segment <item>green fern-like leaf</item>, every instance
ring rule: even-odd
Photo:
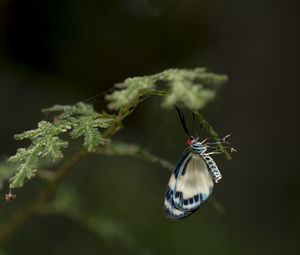
[[[107,143],[109,139],[105,139],[102,135],[99,130],[100,128],[104,129],[109,127],[111,125],[112,119],[108,114],[101,114],[95,111],[93,107],[90,105],[80,102],[72,106],[66,105],[54,105],[53,107],[43,110],[43,112],[62,112],[56,117],[60,120],[63,120],[67,122],[72,129],[70,133],[71,138],[74,139],[78,138],[82,136],[84,140],[83,146],[90,152],[95,150],[96,146]]]
[[[62,134],[68,132],[73,139],[83,136],[84,140],[83,146],[89,151],[94,151],[97,145],[107,143],[108,139],[104,139],[99,129],[104,129],[109,127],[112,121],[112,118],[108,117],[110,115],[97,113],[92,106],[81,102],[73,106],[56,105],[50,108],[43,110],[43,112],[58,112],[59,114],[55,119],[54,124],[47,121],[42,121],[38,123],[38,129],[26,131],[20,134],[15,135],[15,140],[20,140],[27,139],[31,140],[31,144],[26,148],[22,148],[18,149],[16,154],[8,159],[9,162],[16,164],[16,173],[10,180],[10,188],[22,187],[26,180],[31,179],[37,171],[42,160],[60,161],[63,157],[63,150],[68,146],[68,142],[63,140],[60,136]]]
[[[74,123],[73,128],[73,129],[70,133],[71,138],[75,139],[80,137],[82,136],[84,137],[84,141],[83,145],[87,150],[87,151],[91,152],[95,151],[95,148],[100,144],[105,145],[108,141],[108,139],[105,139],[99,131],[99,128],[107,128],[110,126],[112,119],[107,118],[105,119],[94,119],[93,117],[87,116],[88,117],[83,117],[79,118],[77,123]]]
[[[219,88],[228,78],[224,75],[220,75],[208,72],[207,72],[205,68],[197,68],[193,69],[170,69],[163,72],[157,75],[159,80],[165,81],[167,86],[170,93],[166,96],[163,102],[162,106],[166,108],[173,108],[176,104],[181,103],[185,104],[186,107],[191,110],[197,110],[201,109],[209,102],[214,98],[216,93]]]
[[[106,96],[106,98],[109,102],[108,106],[110,109],[117,110],[124,106],[133,105],[138,101],[139,97],[146,94],[151,90],[155,89],[155,82],[156,80],[151,76],[145,76],[141,77],[137,77],[131,78],[126,79],[123,83],[116,84],[115,86],[118,90],[115,91],[111,94]]]
[[[198,110],[202,108],[213,99],[218,89],[228,78],[224,75],[218,75],[213,73],[207,72],[205,68],[197,68],[195,69],[170,69],[154,75],[145,76],[126,79],[123,83],[116,85],[117,90],[111,94],[106,96],[106,100],[109,102],[108,107],[113,110],[117,110],[127,105],[134,105],[138,102],[139,98],[145,95],[152,94],[162,95],[165,96],[162,106],[165,108],[173,108],[176,104],[181,103],[185,104],[186,107],[191,110]]]
[[[68,118],[72,116],[97,116],[100,114],[99,113],[95,111],[92,105],[83,103],[84,102],[79,102],[74,105],[55,105],[49,108],[43,109],[42,112],[46,113],[55,112],[59,112],[61,113],[57,116],[58,118],[59,119],[64,119]]]
[[[68,142],[64,141],[57,136],[58,134],[66,132],[70,129],[66,122],[53,124],[49,122],[45,121],[40,121],[37,129],[24,132],[15,136],[16,140],[30,139],[32,142],[30,146],[26,148],[22,148],[18,149],[16,154],[8,159],[8,161],[17,165],[17,173],[11,178],[10,183],[11,188],[21,187],[27,179],[31,179],[35,174],[38,168],[39,160],[44,159],[55,161],[59,160],[63,157],[62,150],[68,146]]]

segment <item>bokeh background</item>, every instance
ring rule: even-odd
[[[297,102],[299,93],[299,14],[296,1],[264,0],[241,1],[235,0],[165,0],[114,0],[108,1],[80,0],[0,0],[0,114],[1,118],[0,135],[0,157],[13,154],[20,144],[13,140],[13,134],[35,127],[37,122],[44,118],[39,109],[56,104],[70,104],[84,100],[100,108],[104,106],[102,92],[128,77],[155,73],[173,67],[181,68],[203,66],[214,72],[228,74],[230,82],[222,88],[215,101],[205,108],[203,114],[222,135],[232,134],[231,141],[238,151],[231,162],[220,157],[216,158],[225,180],[216,187],[213,196],[223,209],[216,209],[213,202],[208,203],[192,216],[180,222],[170,222],[163,217],[162,210],[164,192],[170,173],[164,169],[138,159],[110,157],[90,157],[82,161],[65,180],[64,185],[72,186],[71,190],[81,202],[80,211],[100,219],[100,225],[92,222],[90,228],[78,220],[59,214],[37,216],[18,229],[1,249],[0,254],[192,254],[299,254],[300,228],[300,176],[298,160],[299,148],[299,106]],[[117,139],[141,145],[153,153],[174,163],[184,148],[186,138],[174,111],[160,110],[159,99],[151,98],[144,102],[126,122],[124,128]],[[18,198],[12,205],[0,200],[0,222],[4,221],[17,210],[36,196],[43,184],[36,180],[29,183],[17,192]],[[102,234],[92,230],[95,224]],[[123,231],[114,233],[115,225]]]

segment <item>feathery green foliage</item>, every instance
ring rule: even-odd
[[[138,101],[140,97],[151,94],[155,94],[165,96],[162,105],[165,108],[171,108],[181,102],[190,110],[198,110],[202,108],[214,98],[217,90],[223,83],[227,81],[227,77],[224,75],[219,75],[207,72],[205,68],[198,68],[194,69],[170,69],[157,74],[146,76],[130,78],[127,79],[122,83],[114,85],[118,89],[111,94],[106,96],[106,98],[109,102],[108,107],[113,110],[118,110],[127,105],[135,105]]]
[[[99,117],[99,113],[95,111],[92,105],[86,104],[82,102],[80,102],[74,105],[55,105],[49,108],[43,109],[42,112],[45,113],[61,113],[55,117],[60,120],[64,119],[68,119],[69,117],[80,116],[92,116],[95,118]]]
[[[109,140],[103,137],[101,133],[99,132],[99,128],[107,128],[109,127],[111,123],[111,119],[95,119],[90,116],[86,116],[81,118],[80,121],[75,124],[74,125],[72,130],[70,133],[71,138],[75,139],[80,137],[82,136],[84,137],[84,141],[83,146],[90,152],[95,151],[95,149],[98,145],[102,144],[102,145],[106,144]]]
[[[31,144],[26,148],[21,148],[17,150],[17,153],[9,158],[9,162],[17,164],[17,171],[10,181],[10,188],[22,187],[26,180],[32,178],[37,171],[42,160],[50,160],[54,162],[58,161],[63,158],[63,149],[68,148],[68,142],[63,140],[60,136],[64,133],[69,132],[71,138],[74,139],[81,137],[85,138],[84,139],[83,147],[88,151],[94,151],[96,146],[107,143],[108,139],[103,138],[102,134],[99,132],[99,128],[108,128],[112,120],[107,114],[100,114],[95,111],[92,106],[80,102],[73,106],[68,106],[56,105],[51,108],[45,109],[42,112],[59,112],[60,114],[53,119],[55,119],[53,123],[46,121],[39,121],[37,129],[26,131],[15,136],[15,140],[20,140],[27,139],[31,140]]]
[[[9,157],[9,162],[14,163],[18,165],[17,172],[11,179],[10,187],[12,188],[21,187],[24,183],[26,179],[31,179],[35,174],[38,169],[38,164],[40,159],[50,159],[56,161],[63,157],[62,150],[68,146],[68,143],[64,141],[57,136],[61,133],[67,132],[67,130],[71,128],[70,126],[58,124],[53,124],[49,122],[45,121],[38,122],[38,128],[34,130],[26,131],[22,133],[14,136],[16,140],[31,139],[31,144],[26,148],[19,148],[14,156]]]
[[[95,150],[96,146],[100,144],[106,144],[109,140],[103,137],[101,133],[99,132],[99,128],[107,129],[111,125],[112,119],[111,115],[105,114],[100,114],[94,110],[94,109],[91,105],[80,102],[73,106],[65,105],[55,105],[50,108],[45,109],[42,111],[46,113],[53,112],[62,112],[57,118],[58,120],[62,120],[70,125],[71,129],[70,135],[72,139],[83,137],[84,139],[83,147],[87,149],[87,151],[91,152]]]

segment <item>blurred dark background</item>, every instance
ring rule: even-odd
[[[37,122],[44,118],[39,109],[56,104],[71,104],[95,96],[128,77],[155,73],[174,66],[178,68],[204,66],[214,72],[227,74],[231,80],[221,90],[216,99],[202,112],[221,135],[232,134],[231,141],[238,151],[231,162],[220,157],[216,158],[225,180],[215,188],[214,197],[224,208],[225,214],[215,210],[212,202],[202,207],[197,213],[180,222],[169,222],[163,217],[162,210],[165,187],[170,175],[168,171],[136,159],[122,158],[88,157],[66,179],[65,183],[74,185],[82,200],[82,210],[109,217],[114,222],[119,222],[139,246],[134,252],[121,245],[108,246],[93,233],[68,217],[56,215],[35,217],[22,226],[2,248],[0,254],[139,254],[299,254],[300,228],[300,176],[299,167],[296,163],[298,156],[299,107],[297,102],[299,93],[299,15],[297,1],[269,0],[262,1],[212,0],[161,1],[157,0],[115,0],[111,1],[47,0],[0,0],[0,113],[1,117],[0,136],[0,155],[12,155],[20,144],[13,140],[13,134],[35,127]],[[125,123],[125,127],[117,138],[146,147],[151,152],[174,163],[184,148],[186,138],[174,111],[160,110],[159,101],[155,98],[145,101]],[[40,188],[38,181],[33,181],[17,192],[18,198],[12,205],[0,200],[0,222],[4,220],[16,210],[35,197]],[[103,97],[98,96],[87,101],[100,108],[104,106]]]

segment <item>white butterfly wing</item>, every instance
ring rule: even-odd
[[[166,217],[173,220],[180,219],[184,218],[191,214],[194,211],[186,211],[180,210],[176,208],[173,201],[172,194],[173,191],[168,188],[167,189],[164,204],[164,213]]]
[[[170,178],[165,195],[164,206],[164,213],[167,218],[175,220],[184,218],[191,214],[193,212],[184,211],[177,209],[174,204],[173,199],[174,190],[178,176],[180,176],[184,169],[187,163],[191,157],[192,156],[189,150],[188,149],[183,152],[183,153],[177,163],[176,167],[173,172]]]
[[[209,173],[207,165],[200,155],[193,153],[188,150],[186,150],[182,155],[170,179],[167,190],[165,198],[165,213],[166,217],[173,219],[180,219],[185,217],[189,215],[195,211],[203,202],[207,201],[213,190],[214,184],[213,179],[210,173]]]
[[[174,188],[173,201],[177,209],[184,210],[194,210],[198,208],[203,202],[207,201],[213,190],[214,184],[213,179],[211,175],[208,170],[207,164],[202,158],[202,157],[194,153],[191,153],[191,157],[187,162],[182,172],[178,177]]]

